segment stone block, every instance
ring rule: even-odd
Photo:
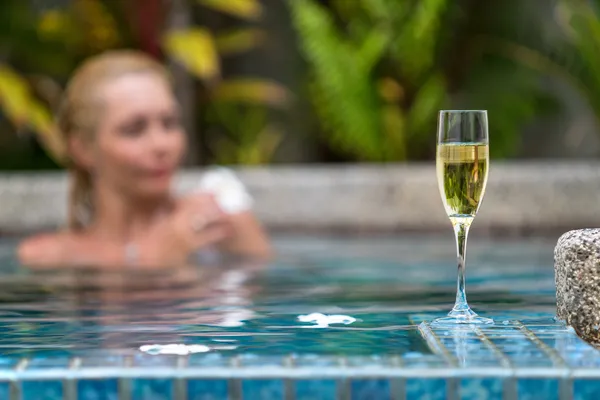
[[[569,325],[573,327],[582,338],[596,345],[600,344],[600,229],[582,229],[567,232],[560,237],[555,248],[554,255],[557,307],[557,317],[565,321]]]

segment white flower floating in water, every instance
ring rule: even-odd
[[[297,317],[300,322],[311,322],[317,324],[310,327],[320,328],[324,328],[329,327],[330,324],[343,324],[348,325],[352,323],[356,322],[356,319],[350,316],[342,315],[325,315],[321,313],[312,313],[308,315],[301,315]]]
[[[167,354],[176,355],[187,355],[195,353],[203,353],[208,352],[212,349],[210,347],[203,345],[192,345],[176,344],[172,344],[162,345],[156,344],[154,345],[144,345],[140,347],[140,351],[147,353],[151,355]]]

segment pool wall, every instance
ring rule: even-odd
[[[410,353],[383,356],[361,357],[294,355],[284,356],[226,355],[218,353],[179,355],[112,354],[107,349],[88,357],[48,357],[13,359],[0,359],[0,398],[10,400],[91,400],[103,399],[126,400],[198,400],[202,399],[263,400],[314,400],[321,399],[358,400],[407,400],[415,399],[448,400],[514,399],[573,400],[597,399],[600,395],[598,352],[580,339],[570,330],[555,323],[526,326],[517,320],[512,324],[458,332],[438,331],[427,324],[420,324],[421,335],[433,351],[430,355]]]
[[[439,196],[434,163],[417,164],[308,166],[290,166],[235,169],[256,199],[256,212],[268,227],[275,230],[398,231],[412,231],[446,230],[450,228]],[[571,229],[600,226],[600,163],[588,162],[493,162],[486,195],[473,229],[482,232],[501,232],[518,234],[547,232],[558,233]],[[15,173],[0,175],[0,232],[17,232],[58,227],[65,221],[68,182],[65,173]],[[202,170],[188,170],[183,172],[177,184],[178,190],[194,189]]]

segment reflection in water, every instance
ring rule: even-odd
[[[449,334],[451,337],[452,343],[450,348],[454,350],[454,355],[458,361],[458,365],[462,367],[467,367],[468,347],[468,342],[470,330],[464,328],[458,327],[450,330]]]
[[[18,352],[22,349],[43,348],[50,350],[64,348],[75,349],[80,348],[139,349],[147,353],[166,354],[193,353],[212,350],[232,349],[236,346],[209,346],[201,344],[180,343],[182,338],[206,331],[209,327],[230,328],[241,327],[255,316],[251,300],[260,287],[251,282],[267,265],[240,262],[227,265],[191,266],[159,270],[131,270],[73,269],[29,271],[15,279],[8,278],[0,280],[5,296],[0,317],[0,324],[9,332],[0,342],[0,348],[4,354]]]
[[[233,261],[220,265],[207,265],[158,270],[104,270],[84,269],[32,271],[0,266],[0,354],[20,356],[28,354],[81,355],[111,352],[130,354],[196,354],[201,353],[232,354],[405,355],[421,355],[432,353],[416,326],[421,320],[444,314],[454,297],[455,272],[452,237],[442,244],[430,239],[397,238],[370,240],[309,240],[297,238],[289,242],[279,242],[280,257],[270,265]],[[471,252],[472,267],[469,273],[469,297],[479,313],[502,320],[549,317],[555,312],[551,244],[531,242],[506,244],[500,252],[494,246],[474,240]],[[445,344],[454,350],[457,362],[468,363],[475,332],[447,336],[438,332]]]

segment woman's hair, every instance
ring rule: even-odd
[[[76,136],[87,142],[93,139],[102,115],[102,100],[99,96],[100,88],[109,81],[129,74],[150,72],[157,75],[168,81],[168,74],[165,68],[158,62],[143,53],[130,50],[112,50],[91,58],[76,70],[66,88],[57,116],[57,127],[68,148],[69,139]],[[68,229],[73,230],[82,230],[92,217],[93,209],[92,198],[93,182],[91,173],[69,157],[68,165],[70,177],[70,189],[68,209]]]

